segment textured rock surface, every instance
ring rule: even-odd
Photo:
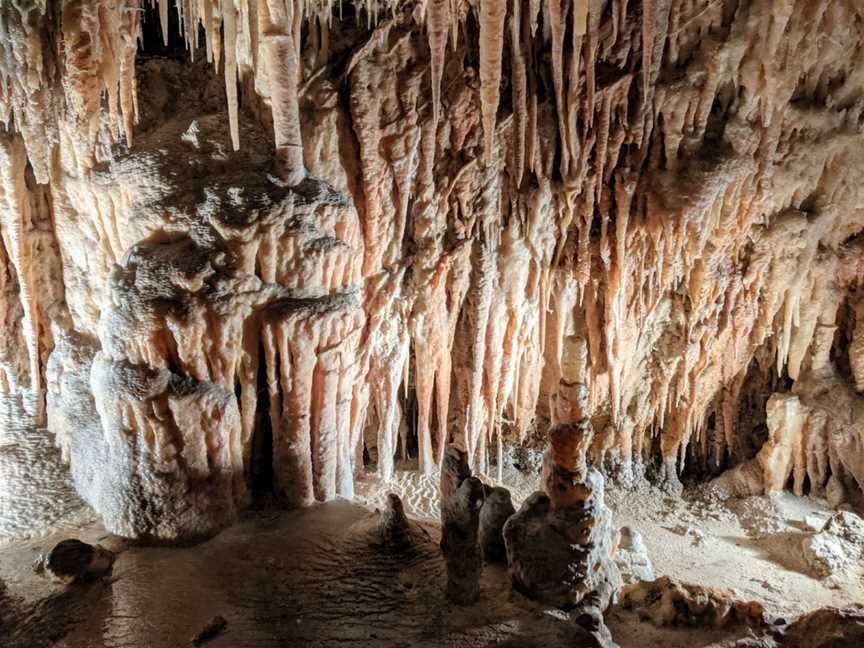
[[[380,514],[378,529],[381,544],[386,547],[398,548],[410,543],[410,524],[405,515],[403,504],[398,496],[394,494],[390,494],[387,499],[387,507]]]
[[[850,648],[860,644],[864,639],[864,608],[857,606],[843,609],[823,608],[803,616],[790,624],[780,644],[785,648]]]
[[[585,415],[591,392],[586,386],[588,370],[585,340],[568,336],[566,343],[574,350],[562,371],[558,387],[551,399],[552,425],[549,431],[549,446],[544,455],[541,480],[546,492],[536,492],[525,501],[518,513],[508,518],[503,531],[511,580],[514,587],[528,597],[567,610],[581,604],[583,612],[576,617],[584,620],[588,629],[601,637],[607,634],[601,615],[614,600],[621,583],[621,576],[614,560],[619,537],[612,524],[612,514],[604,502],[604,477],[598,470],[588,467],[588,452],[594,437],[593,425]]]
[[[4,477],[2,533],[21,533],[53,522],[75,503],[52,460],[32,476],[20,467],[33,456],[30,435],[58,442],[77,490],[116,533],[159,541],[186,541],[210,534],[232,521],[258,486],[296,506],[351,494],[367,445],[383,478],[391,476],[403,418],[408,419],[422,472],[435,472],[449,440],[461,444],[473,469],[487,474],[507,435],[517,443],[565,416],[575,453],[593,464],[612,460],[626,477],[646,462],[663,466],[659,478],[674,489],[682,472],[712,476],[739,463],[751,466],[745,490],[792,488],[855,502],[864,483],[860,281],[863,264],[862,8],[850,0],[622,0],[531,3],[361,0],[339,9],[324,0],[208,0],[200,2],[78,0],[2,3],[0,16],[0,326],[0,394],[20,401],[28,414],[17,432],[3,419],[0,477]],[[30,514],[20,498],[60,489]]]
[[[646,546],[639,532],[629,527],[624,526],[619,531],[619,539],[615,559],[624,584],[631,584],[642,581],[655,581],[655,572]]]
[[[319,648],[353,644],[373,648],[487,648],[492,645],[528,648],[592,646],[586,632],[566,619],[541,613],[539,608],[509,595],[506,570],[495,565],[483,570],[480,601],[469,609],[454,605],[446,598],[444,567],[435,527],[428,534],[415,522],[408,522],[412,542],[396,550],[380,543],[379,524],[381,515],[342,500],[291,511],[249,511],[238,523],[212,539],[192,547],[130,547],[118,555],[111,584],[96,581],[65,589],[29,607],[19,600],[8,611],[0,591],[0,645],[4,648],[185,648],[219,614],[228,622],[225,632],[203,646],[217,648],[221,643],[235,648]]]
[[[508,518],[516,512],[509,491],[502,487],[494,487],[486,490],[479,520],[479,538],[482,556],[486,562],[506,562],[506,549],[503,534],[503,528]]]
[[[604,610],[612,600],[621,584],[621,578],[614,560],[615,534],[610,513],[603,502],[603,479],[599,472],[592,469],[588,473],[582,486],[587,491],[581,504],[570,503],[566,506],[557,505],[545,493],[537,492],[524,503],[518,512],[507,521],[504,528],[508,566],[514,587],[526,596],[566,609],[572,608],[589,596],[597,598],[599,610]]]
[[[468,473],[465,453],[451,446],[447,450],[441,473],[441,549],[446,562],[447,580],[447,594],[450,600],[460,605],[469,605],[477,601],[480,591],[480,579],[483,562],[480,543],[480,526],[481,510],[484,505],[484,487],[481,481]]]
[[[624,590],[621,604],[637,611],[642,618],[657,626],[678,625],[721,627],[733,625],[745,625],[757,628],[764,627],[767,622],[762,605],[755,601],[742,601],[735,598],[732,592],[690,584],[680,583],[666,576],[656,580],[627,586]]]
[[[58,543],[47,552],[39,565],[45,576],[62,583],[66,584],[100,577],[111,571],[115,558],[114,554],[99,545],[94,546],[76,539],[67,539]]]
[[[829,576],[848,569],[859,564],[864,557],[864,520],[850,512],[838,512],[826,521],[819,530],[806,536],[802,541],[802,546],[804,558],[808,565],[820,576]]]

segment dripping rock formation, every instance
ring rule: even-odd
[[[685,529],[674,542],[713,542],[711,532],[644,514],[667,506],[696,521],[737,519],[737,532],[758,544],[783,513],[811,505],[824,515],[777,564],[813,580],[834,578],[837,592],[856,592],[864,500],[864,134],[864,7],[856,0],[18,0],[0,3],[0,539],[14,544],[99,526],[122,562],[128,546],[236,543],[263,508],[305,521],[356,517],[327,503],[340,498],[379,506],[380,525],[325,538],[379,565],[396,555],[374,587],[398,580],[417,611],[496,602],[489,637],[517,642],[503,619],[521,605],[553,605],[563,619],[540,622],[537,637],[611,644],[601,615],[621,608],[623,567],[631,603],[664,626],[682,601],[708,596],[710,609],[687,608],[688,622],[739,610],[724,585],[672,581],[658,534]],[[789,638],[817,622],[848,627],[858,612],[816,613],[809,607]],[[514,588],[518,603],[488,597],[492,587]],[[430,592],[440,567],[450,599]],[[39,619],[23,610],[15,594],[9,619]],[[62,593],[39,609],[73,609]],[[628,636],[619,618],[609,629]]]

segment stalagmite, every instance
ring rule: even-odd
[[[791,620],[790,613],[860,599],[864,458],[864,16],[858,2],[794,0],[20,0],[0,3],[0,613],[0,635],[14,646],[168,645],[226,641],[232,645],[524,645],[753,644],[773,648],[856,640],[861,615],[838,607]],[[735,599],[725,590],[754,588],[763,603]],[[42,580],[19,564],[37,549]],[[162,609],[182,591],[183,612]]]
[[[506,562],[506,550],[503,535],[503,528],[506,522],[515,512],[509,491],[501,487],[490,488],[485,495],[480,513],[479,524],[479,540],[483,559],[487,562]]]
[[[442,527],[441,548],[447,564],[447,594],[451,601],[460,605],[469,605],[475,602],[479,595],[480,573],[482,566],[481,550],[478,537],[481,511],[484,499],[484,489],[482,483],[470,474],[465,453],[452,446],[446,451],[441,471],[441,521]]]
[[[549,446],[544,455],[543,470],[544,492],[535,492],[523,505],[517,514],[508,519],[504,527],[508,566],[513,585],[528,597],[568,609],[582,603],[588,608],[597,608],[600,615],[614,598],[621,583],[620,573],[613,560],[617,541],[611,525],[611,513],[603,503],[604,480],[598,470],[588,467],[588,452],[594,437],[593,426],[588,418],[587,349],[584,340],[569,338],[565,341],[571,360],[563,366],[558,388],[550,404],[552,426],[549,432]]]

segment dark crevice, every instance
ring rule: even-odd
[[[270,416],[270,404],[265,357],[263,346],[259,346],[259,358],[256,388],[257,404],[255,422],[252,439],[251,478],[252,493],[254,497],[259,497],[273,494],[273,437],[272,422]]]
[[[169,3],[168,20],[168,44],[163,43],[162,29],[157,4],[144,3],[141,26],[141,39],[139,45],[139,56],[143,58],[156,57],[165,57],[185,61],[187,57],[187,48],[181,32],[181,25],[178,10],[175,3]]]
[[[833,365],[847,384],[854,384],[854,378],[849,358],[849,347],[852,341],[856,323],[855,310],[847,297],[838,310],[836,322],[837,326],[830,354]]]

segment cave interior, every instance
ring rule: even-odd
[[[0,647],[132,648],[309,646],[689,648],[852,648],[864,646],[864,54],[864,5],[854,0],[12,0],[0,3]]]

